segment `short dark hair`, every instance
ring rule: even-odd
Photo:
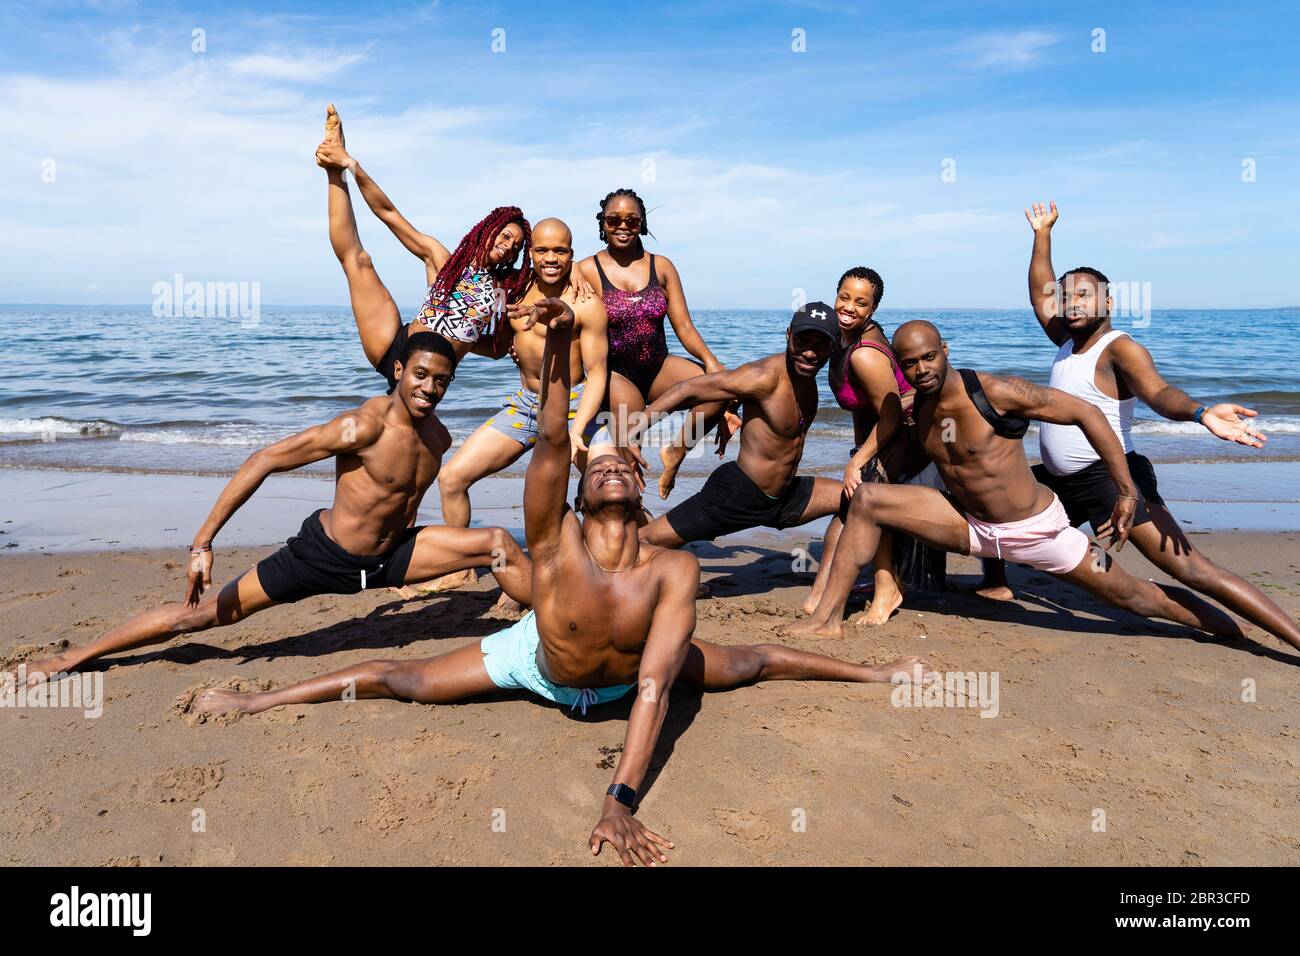
[[[398,359],[403,365],[407,364],[412,354],[423,352],[429,352],[441,355],[448,359],[454,371],[458,364],[458,359],[454,350],[446,338],[437,333],[427,331],[409,335],[399,352]]]
[[[1109,282],[1108,278],[1100,271],[1094,268],[1085,266],[1072,269],[1062,274],[1057,283],[1064,284],[1066,278],[1071,275],[1080,274],[1087,275],[1108,286]]]
[[[869,267],[861,266],[855,266],[846,271],[840,278],[836,288],[837,293],[847,279],[851,278],[868,281],[873,285],[875,292],[875,300],[874,304],[877,308],[883,298],[884,290],[883,280],[879,273]]]

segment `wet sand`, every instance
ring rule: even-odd
[[[883,662],[901,654],[924,654],[941,670],[998,673],[998,716],[984,719],[975,708],[894,707],[888,686],[772,682],[717,695],[676,688],[640,817],[675,842],[674,864],[1294,864],[1300,860],[1300,654],[1252,629],[1250,640],[1219,644],[1172,625],[1147,625],[1025,568],[1011,568],[1020,600],[1005,606],[954,593],[915,599],[884,627],[849,626],[843,640],[798,640],[795,645],[854,660]],[[80,709],[0,709],[0,847],[8,864],[592,864],[586,845],[626,729],[627,702],[593,708],[585,719],[518,694],[438,707],[380,701],[289,707],[259,715],[201,721],[184,708],[197,690],[212,684],[272,687],[376,657],[423,657],[461,646],[505,625],[488,614],[497,592],[485,577],[476,589],[405,603],[390,592],[319,598],[263,613],[239,625],[104,662],[102,716],[88,719]],[[181,596],[183,554],[171,549],[0,553],[5,662],[28,659],[59,638],[81,643],[134,611]],[[696,548],[716,597],[699,604],[699,637],[730,644],[781,640],[775,630],[794,615],[813,570],[793,571],[791,549],[810,544],[806,532],[731,538]],[[1193,540],[1216,560],[1248,576],[1293,613],[1300,608],[1300,534],[1197,533]],[[218,548],[217,578],[223,579],[272,550],[268,547]],[[952,557],[948,566],[954,584],[974,581],[976,561]],[[1134,572],[1152,573],[1140,556],[1127,549],[1121,561]]]

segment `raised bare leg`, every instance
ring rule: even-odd
[[[407,661],[370,661],[301,682],[282,689],[258,693],[245,693],[221,689],[209,689],[198,696],[191,707],[194,712],[218,715],[234,712],[257,713],[277,706],[361,699],[387,698],[430,704],[449,703],[491,691],[495,687],[486,670],[480,648],[481,640],[470,645],[432,658]]]
[[[660,450],[661,471],[658,486],[661,499],[668,499],[675,484],[676,476],[686,456],[717,424],[726,408],[726,403],[715,402],[696,406],[689,413],[678,435]],[[669,388],[681,381],[704,374],[703,368],[694,362],[679,356],[668,356],[651,386],[647,401],[653,401]]]
[[[373,365],[383,358],[401,326],[400,312],[388,291],[377,275],[371,257],[363,248],[359,237],[348,186],[344,177],[345,164],[350,161],[343,147],[341,124],[332,104],[326,113],[326,134],[316,153],[316,160],[327,172],[329,234],[332,247],[342,266],[348,283],[351,305],[367,360]]]

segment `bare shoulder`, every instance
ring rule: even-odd
[[[350,420],[358,438],[368,437],[372,440],[377,439],[385,428],[385,414],[391,398],[385,396],[377,396],[368,400],[358,408],[341,414],[339,418],[346,426]]]
[[[607,323],[607,316],[602,298],[596,294],[583,300],[572,301],[568,298],[564,301],[569,301],[575,313],[575,324],[580,328],[584,323],[595,324]]]
[[[672,590],[689,590],[692,602],[697,591],[700,578],[700,567],[698,559],[692,552],[685,550],[667,549],[651,545],[642,545],[643,549],[650,552],[649,556],[655,576],[661,587],[667,586]]]
[[[655,253],[655,267],[661,281],[666,277],[674,281],[679,278],[678,272],[674,264],[670,258],[664,255]]]

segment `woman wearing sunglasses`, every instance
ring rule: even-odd
[[[647,253],[639,237],[649,234],[645,203],[632,189],[618,189],[603,198],[597,217],[600,241],[607,243],[605,249],[579,263],[582,276],[595,289],[599,283],[608,316],[610,407],[617,417],[640,412],[666,390],[684,379],[725,369],[693,325],[677,270],[668,258]],[[694,419],[677,440],[661,449],[660,497],[667,498],[686,452],[716,424],[724,408],[721,402],[698,406],[692,412]],[[680,343],[699,363],[669,354],[664,327],[667,317]]]

